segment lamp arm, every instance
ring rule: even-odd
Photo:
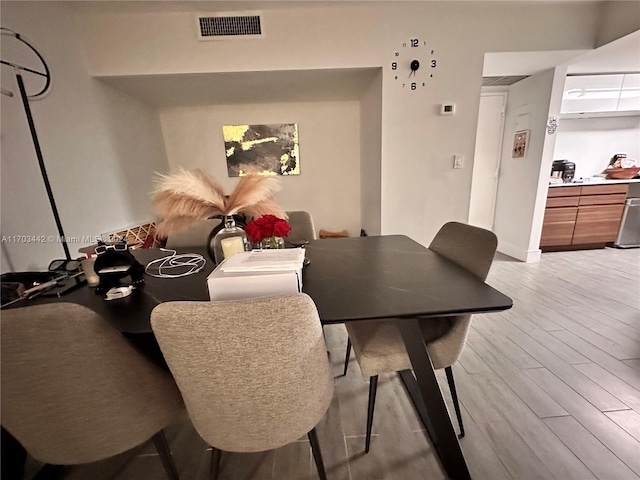
[[[67,260],[71,260],[71,256],[68,247],[55,201],[46,170],[32,115],[22,76],[16,71],[17,81],[30,130],[32,139],[43,179],[59,235],[65,254]]]

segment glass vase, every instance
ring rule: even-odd
[[[218,266],[225,258],[229,258],[239,252],[251,250],[251,245],[247,238],[245,231],[240,227],[235,224],[235,219],[229,215],[224,217],[224,226],[213,238],[212,242],[213,246],[214,260]]]
[[[255,244],[255,248],[264,249],[285,249],[285,242],[282,237],[272,236],[273,237],[268,237]]]

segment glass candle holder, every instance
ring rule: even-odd
[[[223,260],[243,251],[247,251],[251,250],[251,245],[244,230],[235,224],[235,219],[230,215],[224,217],[224,228],[219,231],[213,238],[212,243],[213,243],[214,261],[219,265]]]

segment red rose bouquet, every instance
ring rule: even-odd
[[[287,237],[291,229],[287,221],[270,214],[266,214],[258,218],[247,223],[245,231],[253,243],[263,243],[262,248],[278,248],[278,243],[276,237]]]

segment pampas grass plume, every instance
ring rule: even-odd
[[[277,178],[252,174],[243,176],[229,196],[225,195],[221,186],[202,169],[188,170],[182,168],[171,174],[159,174],[152,197],[157,213],[163,219],[157,228],[158,237],[164,238],[187,228],[200,221],[216,216],[240,214],[257,217],[266,214],[272,214],[280,218],[287,218],[286,212],[273,201],[273,195],[281,189]]]

